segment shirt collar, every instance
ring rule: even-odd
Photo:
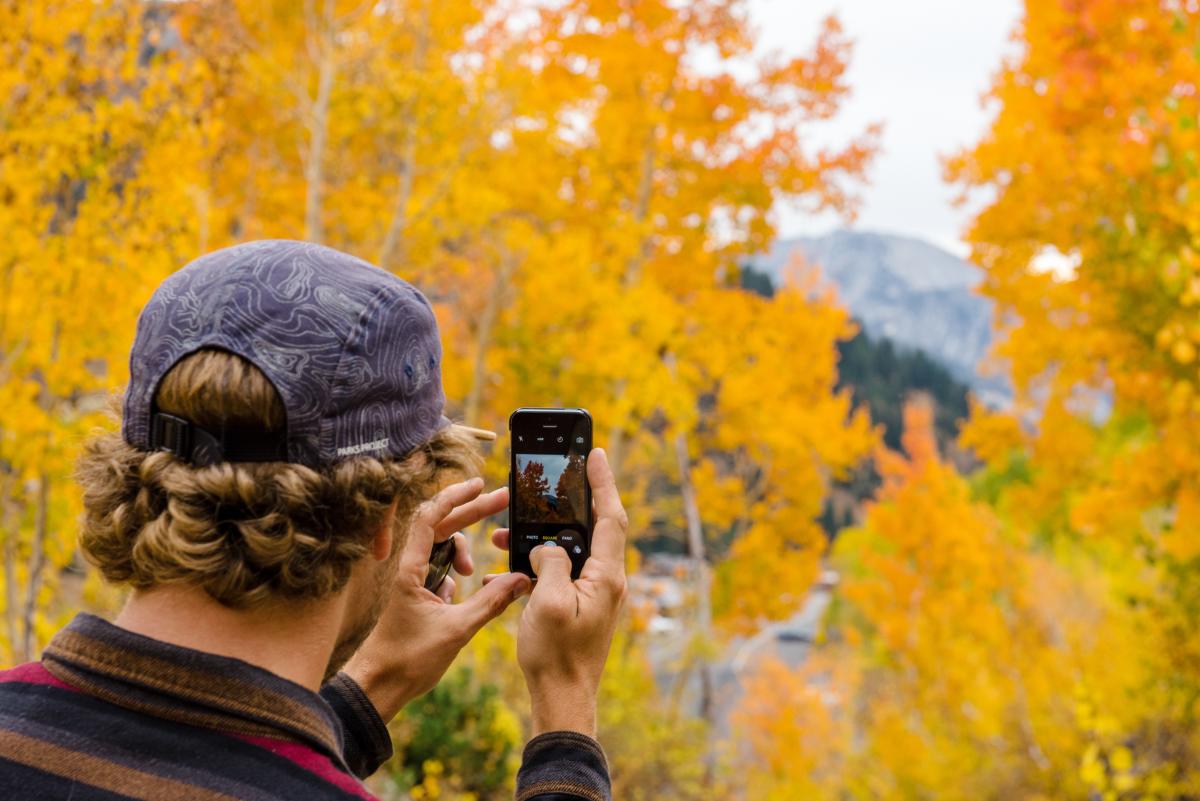
[[[319,695],[300,685],[241,660],[174,645],[128,631],[85,612],[78,615],[52,639],[42,655],[42,663],[51,674],[85,692],[122,707],[187,724],[251,736],[273,737],[309,744],[328,754],[339,766],[343,763],[341,733],[332,710]]]

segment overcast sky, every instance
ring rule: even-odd
[[[548,454],[535,455],[525,454],[517,454],[517,466],[518,472],[523,472],[527,464],[538,460],[543,464],[544,470],[543,474],[549,485],[549,494],[555,495],[558,481],[567,464],[567,456]]]
[[[882,151],[871,168],[863,206],[854,227],[918,236],[962,255],[965,251],[960,237],[970,214],[952,205],[953,190],[942,181],[940,157],[971,143],[985,130],[989,112],[981,107],[980,100],[1003,57],[1016,51],[1010,37],[1021,12],[1018,0],[750,0],[751,15],[765,47],[793,54],[808,50],[823,17],[834,12],[856,44],[848,76],[853,93],[837,120],[828,125],[828,136],[848,135],[877,120],[884,124]],[[815,218],[784,208],[779,216],[782,235],[821,234],[841,224],[835,216]]]

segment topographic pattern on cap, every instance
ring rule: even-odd
[[[400,457],[427,440],[444,423],[440,344],[435,317],[426,298],[408,283],[364,261],[328,247],[289,240],[267,240],[238,245],[200,257],[169,277],[155,292],[140,315],[130,361],[130,382],[126,395],[123,431],[128,443],[146,450],[154,394],[164,374],[184,356],[204,348],[222,348],[248,359],[267,375],[282,397],[288,416],[288,460],[318,467],[357,454]]]

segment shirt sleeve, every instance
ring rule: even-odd
[[[352,772],[361,779],[367,778],[393,755],[393,746],[386,725],[371,702],[357,683],[345,673],[339,673],[321,688],[320,695],[334,711],[340,728],[343,745],[343,758]]]
[[[532,739],[524,749],[522,765],[518,773],[515,801],[611,801],[611,785],[606,758],[598,741],[580,733],[561,731],[542,734]]]

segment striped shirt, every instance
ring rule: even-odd
[[[188,798],[203,801],[278,801],[282,799],[372,799],[361,781],[393,753],[386,726],[358,685],[341,673],[317,693],[246,662],[172,645],[130,632],[84,613],[56,635],[39,661],[0,672],[0,798],[10,801],[60,798],[75,801],[116,801]],[[527,745],[516,791],[518,801],[609,801],[610,791],[605,756],[594,739],[557,731],[534,739]]]

